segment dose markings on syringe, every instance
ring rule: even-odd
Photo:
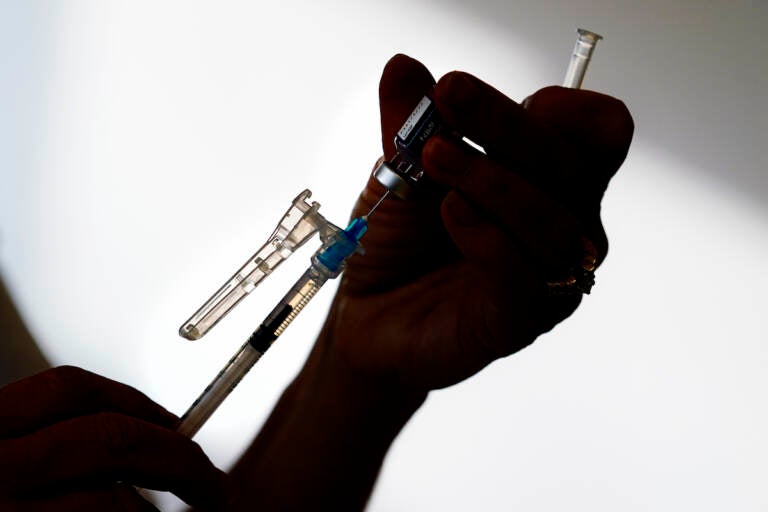
[[[275,335],[279,337],[282,333],[301,311],[305,306],[317,292],[320,288],[314,280],[311,280],[307,282],[289,303],[291,310],[287,317],[285,319],[275,331]]]

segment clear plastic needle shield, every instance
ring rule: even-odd
[[[256,264],[257,274],[251,269],[257,257],[278,255],[268,261],[274,262],[266,270],[270,271],[310,237],[314,232],[319,231],[323,243],[311,258],[311,264],[260,325],[181,418],[177,431],[187,436],[193,436],[251,368],[270,347],[329,279],[337,278],[344,269],[347,259],[361,249],[360,240],[367,230],[367,216],[356,218],[343,230],[326,221],[317,212],[318,205],[314,203],[305,209],[309,191],[304,191],[294,202],[293,206],[301,212],[300,219],[293,208],[288,211],[268,242],[195,316],[182,327],[181,333],[190,332],[199,337],[222,317],[269,273],[262,268],[263,264]],[[244,272],[253,278],[246,288],[242,286],[243,279],[237,278]],[[202,325],[206,326],[206,330],[200,330]],[[196,324],[192,322],[199,316]],[[253,281],[254,275],[259,281]]]
[[[294,200],[264,245],[193,314],[179,329],[179,335],[189,340],[198,340],[225,316],[267,276],[281,263],[319,231],[321,240],[326,241],[340,229],[329,222],[319,213],[319,203],[306,201],[311,197],[311,190],[304,190]]]

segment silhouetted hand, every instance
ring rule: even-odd
[[[538,91],[520,105],[467,73],[451,72],[436,83],[423,65],[401,54],[390,60],[379,83],[384,156],[392,158],[394,135],[421,97],[430,90],[438,110],[450,127],[483,147],[486,155],[455,138],[433,137],[424,148],[423,163],[433,189],[417,198],[385,200],[371,218],[368,232],[363,240],[367,254],[350,259],[318,348],[334,355],[343,369],[370,381],[397,382],[421,392],[459,382],[496,359],[519,350],[575,311],[581,296],[552,297],[546,293],[545,283],[564,276],[583,254],[582,235],[592,240],[601,261],[607,251],[607,241],[600,218],[600,201],[608,183],[625,158],[633,133],[633,121],[624,104],[614,98],[588,91],[551,87]],[[356,205],[354,215],[364,215],[385,190],[371,178]]]
[[[152,504],[142,498],[132,486],[171,491],[188,503],[203,508],[216,508],[224,498],[224,474],[214,467],[198,445],[172,430],[178,419],[135,389],[74,367],[59,367],[16,382],[0,389],[0,509],[31,511],[65,510],[90,511],[157,510]]]
[[[432,138],[424,148],[423,163],[432,185],[417,198],[385,200],[371,217],[363,243],[367,253],[351,257],[323,329],[303,369],[285,392],[258,437],[230,474],[236,490],[233,504],[236,510],[362,510],[390,444],[431,390],[461,381],[498,358],[519,350],[573,312],[580,302],[580,296],[551,296],[546,293],[546,282],[560,279],[583,255],[582,236],[590,238],[602,259],[608,248],[600,217],[600,200],[609,181],[625,157],[633,132],[632,119],[621,101],[595,93],[554,87],[541,90],[519,105],[477,79],[463,73],[449,73],[435,85],[430,73],[419,62],[401,55],[389,60],[379,85],[384,156],[393,157],[393,136],[425,93],[430,91],[440,114],[452,128],[484,147],[485,155],[457,139]],[[364,215],[385,190],[371,178],[354,209],[354,216]]]

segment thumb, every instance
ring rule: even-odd
[[[433,88],[435,80],[425,66],[415,59],[402,54],[398,54],[391,58],[386,65],[383,71],[379,87],[379,99],[380,105],[382,142],[384,153],[387,158],[392,158],[395,151],[393,142],[395,135],[419,101],[423,96]]]

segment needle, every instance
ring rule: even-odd
[[[386,190],[384,193],[364,217],[367,221],[367,219],[376,209],[388,195],[390,191],[391,190]]]

